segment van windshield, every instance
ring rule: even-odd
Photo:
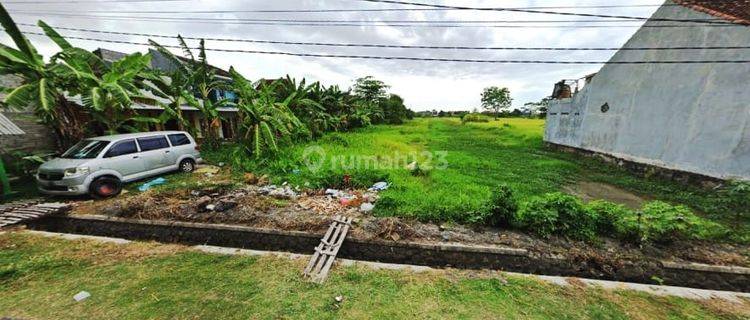
[[[83,140],[78,143],[69,149],[63,154],[62,154],[61,158],[74,159],[91,159],[97,157],[102,151],[110,142],[106,141],[92,140]]]

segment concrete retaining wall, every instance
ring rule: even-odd
[[[724,179],[750,179],[750,64],[709,64],[685,64],[605,65],[586,87],[572,99],[557,100],[550,105],[545,134],[545,141],[611,155],[622,159]],[[742,45],[750,42],[750,27],[692,26],[688,28],[642,28],[623,47],[718,46]],[[750,60],[750,50],[688,50],[618,51],[610,61]],[[655,13],[654,18],[699,19],[711,19],[715,17],[680,6],[664,6]],[[606,102],[610,109],[604,113],[601,108]],[[651,25],[675,23],[649,21]]]
[[[422,244],[373,240],[346,239],[338,256],[349,259],[441,267],[451,267],[473,269],[489,269],[548,275],[554,275],[644,283],[654,283],[653,276],[664,280],[664,284],[707,289],[750,292],[750,268],[726,267],[653,261],[647,261],[602,268],[592,261],[572,261],[562,257],[537,254],[522,249],[439,244]],[[148,240],[195,245],[202,244],[260,250],[281,251],[310,254],[319,243],[321,235],[298,232],[270,230],[238,226],[125,219],[100,216],[71,217],[65,216],[53,216],[32,222],[28,226],[32,229],[47,231],[123,238],[134,240]]]

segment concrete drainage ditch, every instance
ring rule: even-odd
[[[425,244],[355,239],[345,240],[337,257],[348,259],[403,264],[471,269],[487,269],[543,275],[565,276],[653,284],[659,279],[661,284],[705,289],[750,292],[750,268],[705,265],[688,263],[658,262],[624,264],[605,273],[561,257],[539,255],[522,249],[457,245],[453,244]],[[132,240],[151,240],[160,242],[231,247],[257,250],[280,251],[305,254],[310,254],[319,242],[321,235],[301,232],[270,230],[242,226],[113,218],[102,216],[51,216],[28,223],[30,229],[45,231],[122,238]]]

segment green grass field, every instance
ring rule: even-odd
[[[542,139],[544,121],[536,119],[502,119],[485,123],[463,123],[454,118],[418,119],[396,126],[376,126],[349,133],[332,133],[308,144],[292,146],[281,151],[276,159],[259,162],[249,159],[242,163],[245,170],[257,173],[268,173],[277,184],[288,180],[292,185],[324,188],[342,186],[343,175],[351,175],[351,185],[365,188],[378,181],[385,180],[391,183],[391,188],[384,192],[376,207],[376,215],[410,217],[428,221],[449,221],[466,222],[474,213],[487,211],[493,189],[502,184],[510,185],[521,202],[542,194],[562,190],[564,186],[580,182],[606,183],[651,200],[662,200],[676,204],[683,204],[714,220],[721,221],[740,229],[739,233],[746,234],[747,223],[737,223],[728,219],[732,215],[723,208],[724,202],[716,192],[660,179],[638,177],[620,168],[597,160],[550,150],[544,147]],[[423,164],[439,164],[440,152],[444,152],[447,169],[433,169],[429,173],[415,176],[405,169],[405,163],[415,160]],[[319,171],[309,170],[305,161],[306,149],[313,160],[324,159]],[[206,156],[216,162],[221,161],[230,162],[229,152],[214,152]],[[387,166],[398,158],[401,166]],[[311,146],[315,152],[309,153]]]
[[[750,302],[735,304],[719,301],[695,301],[678,298],[656,297],[641,293],[574,287],[560,287],[526,278],[474,272],[436,271],[416,274],[403,271],[378,271],[362,267],[335,267],[325,285],[310,284],[300,277],[306,261],[267,257],[226,256],[201,253],[181,246],[138,243],[119,245],[88,241],[72,241],[11,232],[0,235],[0,316],[26,319],[416,319],[738,319],[748,316]],[[81,302],[75,302],[72,297],[83,289],[93,296]],[[343,302],[337,304],[335,296],[344,296]]]

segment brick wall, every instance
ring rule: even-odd
[[[48,151],[52,151],[56,149],[56,140],[53,132],[45,126],[39,123],[37,118],[31,113],[25,112],[1,112],[5,116],[18,126],[22,130],[27,134],[23,135],[18,135],[4,136],[0,137],[0,149],[4,152],[11,153],[16,151],[20,151],[30,153],[36,153]]]

